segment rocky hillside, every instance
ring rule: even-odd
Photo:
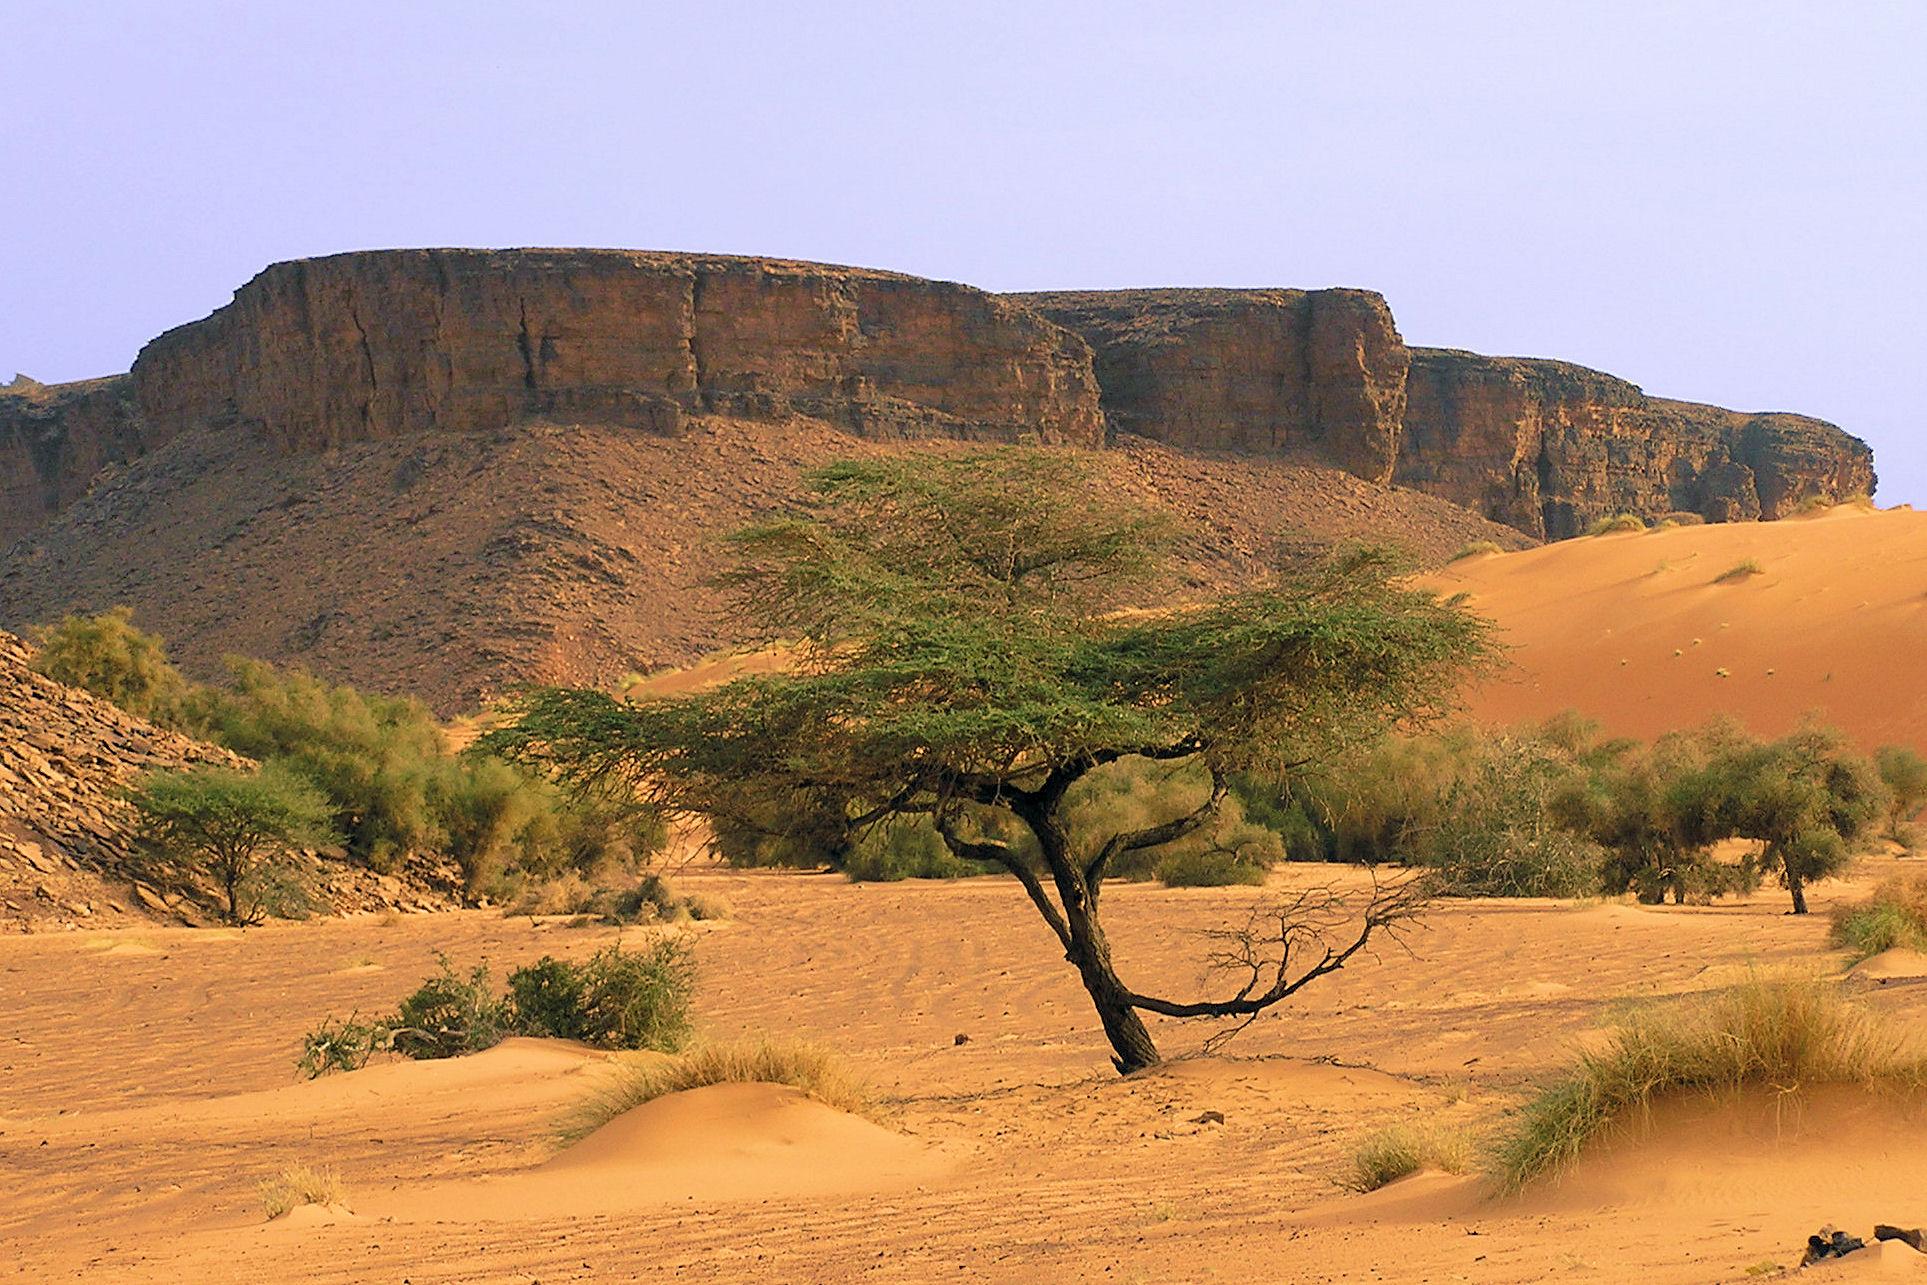
[[[17,637],[0,631],[0,927],[28,931],[65,927],[114,927],[149,919],[197,923],[209,921],[212,901],[207,889],[177,886],[150,877],[133,838],[133,811],[119,791],[145,771],[208,764],[245,767],[248,762],[223,749],[159,728],[81,690],[64,686],[32,669],[32,651]],[[312,882],[325,908],[352,909],[447,903],[449,890],[411,870],[408,882],[332,861],[310,858]]]
[[[204,429],[184,434],[109,480],[0,563],[0,607],[12,621],[50,620],[72,606],[134,605],[140,624],[165,634],[177,659],[198,676],[213,676],[226,652],[292,660],[365,688],[418,694],[451,715],[520,680],[614,683],[631,671],[688,663],[739,638],[704,580],[721,568],[719,537],[785,504],[803,469],[858,453],[959,448],[859,439],[815,420],[764,423],[692,416],[675,439],[610,426],[528,423],[494,430],[408,435],[290,454],[252,435]],[[1474,539],[1526,547],[1526,537],[1431,496],[1279,460],[1189,455],[1144,439],[1128,438],[1096,457],[1115,487],[1177,511],[1199,534],[1184,548],[1170,595],[1193,596],[1258,576],[1281,539],[1394,539],[1433,563]]]
[[[515,680],[610,680],[631,669],[684,662],[734,639],[700,582],[715,567],[714,536],[782,503],[803,467],[862,450],[944,449],[944,441],[1032,442],[1098,449],[1115,482],[1199,517],[1177,592],[1206,591],[1254,576],[1278,540],[1372,535],[1436,561],[1470,540],[1567,536],[1605,513],[1691,510],[1716,520],[1779,516],[1806,498],[1872,490],[1868,448],[1831,425],[1790,415],[1750,415],[1648,398],[1625,381],[1569,365],[1407,348],[1382,297],[1360,290],[1158,290],[1002,295],[892,273],[760,259],[588,250],[364,252],[274,265],[241,288],[227,307],[149,342],[127,376],[51,388],[21,381],[0,392],[0,535],[0,626],[127,602],[204,674],[225,650],[306,663],[377,689],[418,691],[448,711]]]

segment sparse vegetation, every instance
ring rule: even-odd
[[[328,1167],[314,1167],[304,1164],[294,1164],[285,1168],[273,1177],[259,1183],[258,1188],[267,1218],[271,1221],[304,1205],[333,1205],[342,1203],[345,1196],[345,1187],[338,1172]]]
[[[127,712],[179,731],[192,723],[192,684],[168,661],[164,641],[132,624],[132,609],[124,606],[92,615],[69,614],[55,624],[29,631],[38,650],[33,667],[55,680],[102,697]]]
[[[1648,528],[1646,521],[1640,515],[1629,513],[1620,514],[1599,518],[1587,526],[1585,533],[1588,537],[1594,537],[1625,532],[1645,532]]]
[[[1910,747],[1887,745],[1876,749],[1875,767],[1888,792],[1887,836],[1897,842],[1907,842],[1907,822],[1927,804],[1927,759]]]
[[[1481,556],[1500,553],[1504,551],[1502,546],[1492,540],[1476,540],[1463,545],[1448,559],[1448,563]]]
[[[1866,903],[1836,910],[1831,935],[1834,945],[1848,949],[1858,961],[1897,947],[1927,952],[1927,870],[1915,870],[1888,879],[1881,884]]]
[[[606,947],[580,963],[547,957],[509,973],[506,995],[496,995],[484,964],[463,975],[443,956],[439,971],[403,1000],[394,1015],[369,1021],[329,1018],[307,1035],[296,1067],[309,1078],[364,1067],[375,1054],[390,1051],[415,1059],[439,1059],[483,1051],[510,1035],[576,1039],[610,1049],[671,1051],[682,1046],[689,1033],[688,1008],[694,981],[694,961],[686,939],[665,935],[640,948]]]
[[[1142,583],[1170,545],[1162,521],[1099,487],[1081,458],[1069,452],[1011,450],[915,460],[870,459],[815,470],[799,514],[735,536],[736,569],[723,582],[771,638],[800,639],[794,670],[743,676],[702,692],[626,703],[594,690],[542,689],[525,696],[512,723],[483,737],[486,749],[553,772],[575,788],[620,789],[673,813],[728,817],[754,799],[775,819],[783,801],[810,796],[845,828],[859,831],[895,815],[927,816],[956,858],[998,865],[1018,879],[1086,988],[1122,1073],[1156,1064],[1161,1058],[1139,1014],[1243,1020],[1269,1009],[1345,962],[1418,909],[1414,885],[1381,888],[1343,930],[1325,902],[1316,926],[1280,917],[1227,956],[1249,962],[1222,998],[1191,1001],[1133,992],[1116,973],[1100,912],[1104,878],[1119,861],[1202,831],[1217,818],[1235,772],[1319,755],[1435,709],[1490,652],[1487,625],[1462,608],[1402,584],[1399,564],[1382,551],[1350,550],[1190,611],[1121,616],[1112,611],[1121,593]],[[1067,813],[1073,788],[1099,769],[1124,759],[1195,764],[1209,783],[1187,808],[1144,827],[1078,836]],[[998,836],[1004,824],[1028,829],[1037,859]]]
[[[1472,1140],[1465,1133],[1440,1126],[1397,1125],[1367,1136],[1354,1154],[1351,1172],[1340,1184],[1359,1192],[1369,1192],[1429,1168],[1453,1174],[1468,1172],[1476,1161]]]
[[[1731,584],[1740,582],[1765,573],[1760,564],[1755,559],[1746,559],[1736,564],[1714,579],[1714,584]]]
[[[723,1083],[771,1083],[791,1086],[832,1108],[858,1115],[875,1116],[877,1104],[869,1089],[830,1052],[815,1044],[767,1038],[700,1045],[687,1053],[664,1060],[654,1059],[627,1064],[613,1084],[587,1101],[564,1122],[564,1138],[575,1141],[626,1112],[665,1095]]]
[[[1551,1084],[1521,1110],[1492,1155],[1495,1177],[1509,1191],[1569,1164],[1597,1137],[1665,1095],[1697,1091],[1734,1091],[1757,1085],[1782,1094],[1830,1082],[1927,1090],[1927,1055],[1904,1035],[1819,982],[1756,979],[1724,993],[1656,1005],[1633,1013],[1615,1030],[1602,1050],[1582,1055],[1572,1073]]]
[[[209,766],[147,773],[137,781],[128,795],[137,813],[137,832],[152,861],[176,875],[209,876],[222,891],[226,917],[235,924],[253,924],[270,914],[285,914],[305,909],[308,899],[289,859],[296,850],[335,843],[327,801],[307,783],[276,763],[256,772]]]

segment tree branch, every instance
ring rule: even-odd
[[[1179,1018],[1252,1018],[1287,998],[1317,978],[1339,970],[1380,933],[1402,943],[1402,934],[1429,903],[1429,882],[1419,877],[1381,884],[1375,876],[1371,895],[1349,937],[1339,931],[1354,919],[1350,899],[1331,888],[1307,889],[1271,907],[1255,909],[1245,927],[1207,934],[1219,944],[1208,961],[1213,969],[1243,976],[1243,984],[1231,997],[1215,1000],[1182,1002],[1130,992],[1129,1003],[1142,1010]]]
[[[1211,767],[1212,788],[1208,799],[1192,812],[1158,825],[1114,835],[1105,843],[1086,865],[1083,875],[1094,896],[1109,864],[1119,854],[1159,846],[1189,835],[1215,816],[1228,790],[1228,780],[1218,768]]]
[[[960,858],[1000,865],[1018,879],[1042,916],[1067,952],[1071,949],[1072,939],[1069,927],[1060,911],[1051,901],[1036,874],[1013,849],[1000,841],[964,838],[954,829],[954,816],[940,811],[934,818],[936,829],[952,852]]]

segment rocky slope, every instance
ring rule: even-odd
[[[673,440],[609,425],[521,424],[494,430],[381,438],[322,453],[287,453],[251,435],[204,429],[185,434],[114,476],[0,563],[0,613],[12,621],[50,620],[69,608],[132,604],[142,626],[165,634],[176,657],[197,676],[215,676],[226,652],[302,662],[330,676],[379,690],[415,693],[453,714],[520,680],[614,683],[630,672],[692,661],[740,638],[705,579],[722,568],[720,536],[783,506],[805,468],[855,454],[960,448],[859,439],[819,421],[794,419],[774,433],[766,423],[693,416]],[[1434,564],[1473,539],[1524,547],[1528,538],[1431,496],[1273,459],[1193,456],[1144,439],[1125,438],[1095,457],[1114,487],[1170,508],[1195,532],[1165,593],[1188,596],[1251,580],[1282,540],[1391,539]]]
[[[51,928],[110,927],[154,919],[197,924],[212,921],[212,890],[153,877],[133,840],[133,810],[119,792],[143,772],[208,764],[245,767],[249,762],[221,748],[155,726],[85,692],[59,683],[32,669],[32,651],[21,639],[0,631],[0,926],[29,932]],[[343,910],[409,906],[427,909],[458,903],[446,873],[417,862],[399,879],[312,855],[302,859],[321,907]]]
[[[143,453],[147,439],[128,376],[118,376],[49,387],[22,376],[0,388],[0,548],[32,530],[84,494],[102,469]]]

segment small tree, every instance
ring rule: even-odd
[[[1887,745],[1876,750],[1875,761],[1878,772],[1890,795],[1890,802],[1887,819],[1889,836],[1898,842],[1905,842],[1903,827],[1927,802],[1927,759],[1910,747]]]
[[[1232,773],[1299,762],[1437,707],[1488,650],[1485,625],[1469,613],[1396,581],[1397,564],[1378,551],[1352,551],[1268,585],[1197,606],[1125,614],[1115,610],[1127,590],[1148,591],[1166,539],[1153,515],[1102,490],[1075,454],[1015,451],[841,464],[812,473],[804,511],[736,536],[737,569],[725,582],[770,637],[800,640],[792,671],[741,678],[704,692],[627,704],[599,692],[551,688],[526,695],[515,723],[489,735],[486,748],[544,764],[578,787],[636,792],[669,811],[728,819],[743,799],[755,801],[763,825],[784,798],[829,805],[856,830],[897,814],[927,814],[954,854],[1002,868],[1016,878],[1089,994],[1122,1073],[1161,1060],[1140,1014],[1249,1020],[1352,959],[1379,930],[1395,929],[1419,907],[1413,884],[1382,888],[1353,916],[1322,894],[1289,901],[1224,937],[1212,958],[1239,979],[1228,996],[1187,1002],[1137,991],[1118,975],[1099,911],[1104,880],[1119,858],[1193,834],[1215,818]],[[1128,759],[1201,764],[1200,793],[1167,818],[1095,835],[1074,836],[1065,806],[1073,786],[1103,766]],[[995,816],[1030,833],[1034,856],[996,836]]]
[[[338,840],[329,823],[329,804],[314,788],[287,770],[271,765],[253,773],[215,767],[148,773],[129,794],[139,814],[142,838],[159,857],[183,869],[211,876],[224,892],[227,919],[242,924],[257,922],[272,910],[292,849],[328,845]]]
[[[1888,796],[1877,772],[1836,730],[1808,726],[1776,742],[1738,746],[1725,753],[1714,768],[1724,779],[1720,787],[1732,834],[1763,841],[1763,867],[1777,874],[1791,895],[1794,914],[1808,914],[1805,883],[1842,871],[1853,854],[1853,844],[1864,839],[1888,811]]]
[[[85,690],[128,712],[166,727],[179,728],[187,725],[193,687],[169,661],[163,640],[132,625],[132,608],[123,606],[92,615],[69,614],[52,626],[31,630],[38,652],[33,666],[56,681]]]

